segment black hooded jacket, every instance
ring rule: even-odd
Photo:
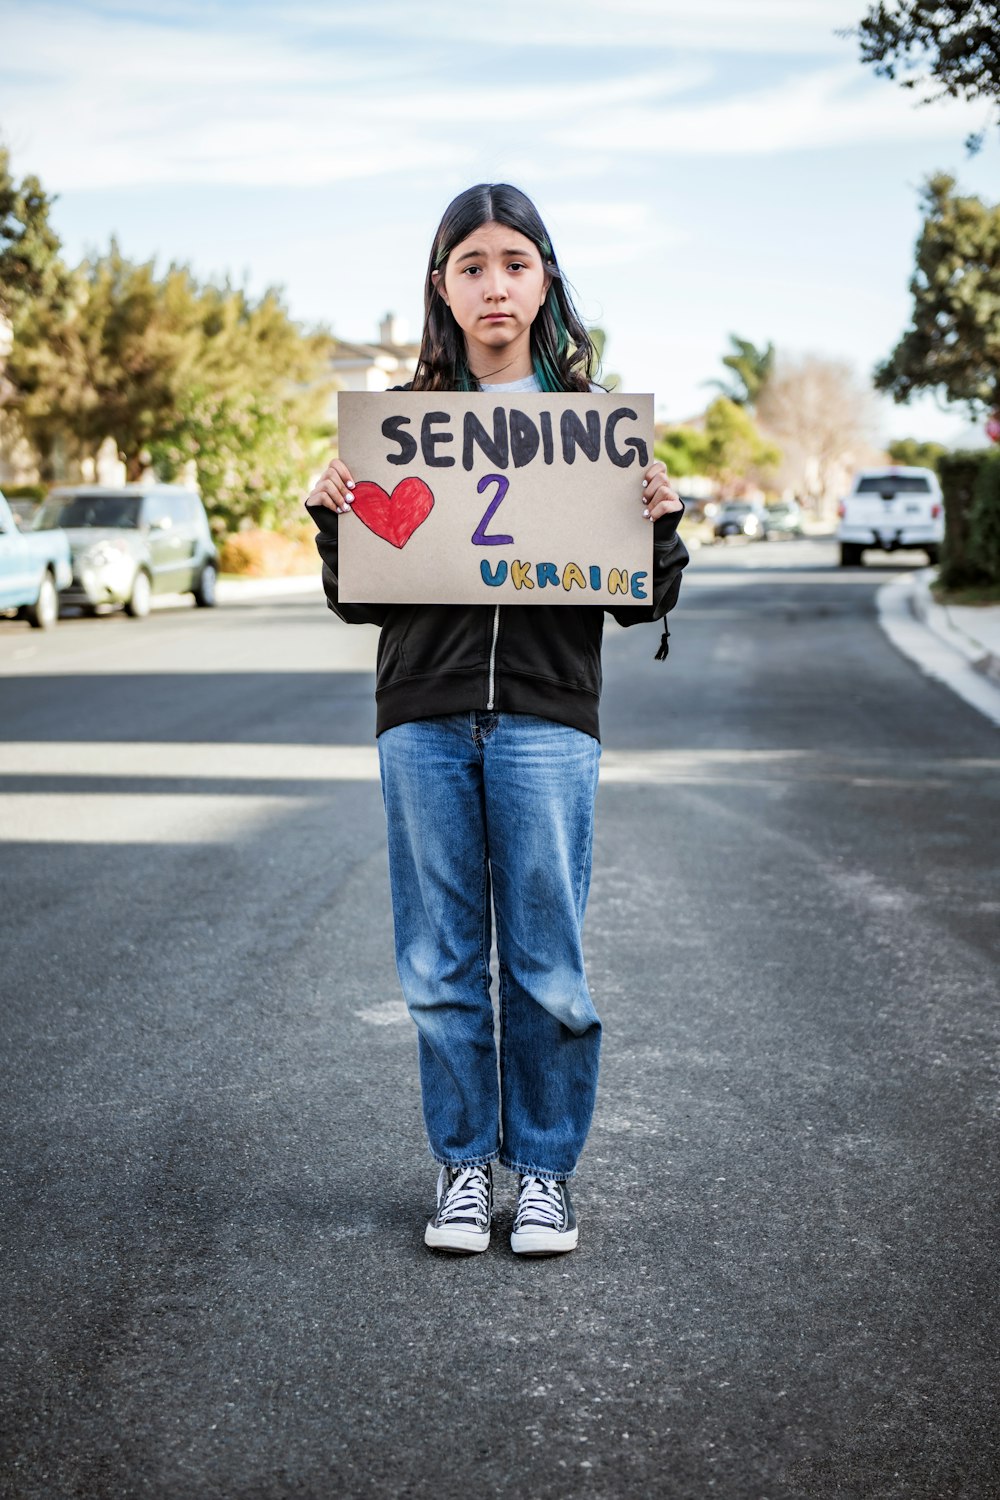
[[[416,719],[474,710],[532,714],[561,722],[599,738],[599,703],[602,683],[601,654],[605,607],[592,605],[388,605],[339,603],[338,591],[337,515],[327,507],[309,507],[320,534],[316,538],[329,608],[347,623],[372,623],[381,627],[376,677],[377,735],[396,725]],[[661,619],[676,605],[688,551],[677,533],[680,510],[655,521],[650,604],[607,609],[624,627]],[[659,656],[665,656],[667,632],[665,627]]]

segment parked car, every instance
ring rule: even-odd
[[[923,549],[932,565],[938,561],[944,534],[943,500],[937,475],[929,468],[889,466],[884,468],[864,470],[855,475],[849,494],[840,502],[838,534],[841,566],[857,566],[862,563],[864,550],[875,549],[890,552],[905,548]]]
[[[16,497],[14,498],[8,497],[8,504],[17,525],[23,531],[30,530],[36,513],[39,507],[39,500]]]
[[[44,535],[26,534],[21,531],[4,496],[0,492],[0,612],[15,611],[37,628],[48,629],[57,622],[59,611],[59,591],[67,588],[71,582],[72,572],[69,540],[62,530],[50,530]]]
[[[767,506],[764,513],[765,530],[767,536],[787,536],[802,537],[804,534],[801,509],[796,501],[783,501]]]
[[[34,520],[35,531],[65,528],[72,553],[73,577],[63,599],[92,610],[103,604],[121,605],[136,618],[148,614],[153,594],[192,592],[199,607],[215,605],[218,558],[203,505],[197,493],[177,485],[134,484],[115,488],[97,485],[63,487],[52,491]]]
[[[750,502],[726,501],[721,506],[714,518],[714,535],[716,539],[723,540],[729,537],[744,536],[750,539],[764,540],[766,535],[766,523],[762,508]]]

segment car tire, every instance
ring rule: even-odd
[[[201,608],[215,607],[217,603],[217,586],[218,575],[217,568],[213,562],[206,562],[202,569],[197,586],[193,591],[193,595],[196,605]]]
[[[931,545],[924,549],[928,559],[929,566],[937,566],[940,560],[940,547],[936,545]]]
[[[126,613],[133,618],[145,618],[149,614],[151,606],[151,583],[149,575],[143,569],[139,569],[135,576],[130,597],[125,605]]]
[[[854,567],[861,566],[863,561],[863,548],[858,544],[850,544],[842,543],[840,547],[840,567]]]
[[[50,571],[46,571],[43,575],[35,603],[25,607],[24,614],[32,627],[46,630],[51,628],[58,622],[59,608],[58,594],[53,576]]]

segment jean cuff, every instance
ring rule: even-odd
[[[577,1167],[567,1170],[560,1170],[556,1171],[532,1165],[512,1161],[501,1154],[499,1158],[500,1165],[509,1171],[520,1176],[533,1176],[543,1180],[552,1181],[567,1181],[576,1176]]]
[[[497,1161],[500,1153],[496,1150],[490,1153],[470,1158],[465,1157],[455,1161],[442,1156],[430,1149],[430,1153],[434,1161],[453,1170],[485,1166]]]

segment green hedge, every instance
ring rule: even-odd
[[[940,578],[946,588],[955,589],[1000,584],[1000,453],[994,449],[947,454],[940,461],[940,476],[944,500],[946,524]]]
[[[44,484],[30,484],[3,488],[3,492],[8,500],[21,499],[28,499],[40,504],[46,498],[48,491],[48,486]]]

